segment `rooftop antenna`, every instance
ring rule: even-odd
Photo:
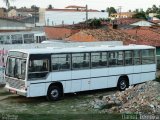
[[[88,26],[88,5],[86,5],[86,26]]]

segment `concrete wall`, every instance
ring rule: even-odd
[[[73,12],[57,11],[46,11],[45,14],[45,21],[46,25],[50,26],[57,25],[61,25],[62,23],[72,25],[70,24],[82,22],[86,20],[86,13],[84,12]],[[88,12],[88,17],[89,19],[98,18],[108,18],[108,13],[106,12]]]
[[[2,8],[0,8],[0,17],[4,17],[5,15],[4,9]]]
[[[18,16],[17,15],[17,11],[14,9],[10,10],[8,13],[8,17]]]
[[[18,22],[18,21],[3,19],[4,18],[0,19],[0,30],[26,30],[27,29],[24,23]]]

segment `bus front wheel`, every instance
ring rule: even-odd
[[[118,81],[118,82],[117,86],[120,91],[124,91],[128,86],[128,82],[127,81],[129,80],[124,77],[120,77]]]
[[[56,86],[50,86],[47,93],[47,99],[50,101],[55,101],[59,100],[62,96],[62,89],[61,91],[60,87]]]

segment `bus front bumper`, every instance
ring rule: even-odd
[[[27,96],[27,91],[17,89],[10,87],[6,85],[4,89],[9,92],[15,94],[17,94],[23,96]]]

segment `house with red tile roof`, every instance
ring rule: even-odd
[[[138,29],[123,30],[122,31],[130,35],[141,38],[141,39],[139,42],[138,40],[136,44],[142,44],[155,46],[160,47],[160,33],[157,32],[150,28],[146,29],[147,28],[143,29],[145,28],[136,28]]]
[[[135,43],[137,39],[141,39],[138,37],[136,37],[128,34],[124,32],[121,32],[121,30],[112,29],[108,28],[109,29],[90,29],[82,30],[74,34],[67,38],[64,39],[68,41],[81,42],[86,42],[101,41],[123,41],[124,44],[129,44],[127,43],[131,44]]]
[[[47,38],[51,40],[56,39],[57,40],[61,40],[74,34],[80,31],[79,30],[79,29],[69,27],[61,26],[51,27],[53,26],[46,26],[45,28],[44,26],[44,31],[46,35]]]
[[[149,21],[160,26],[160,20],[153,20]]]
[[[131,18],[118,18],[120,19],[113,20],[112,24],[117,24],[118,26],[118,28],[123,29],[129,29],[137,27],[149,27],[157,25],[156,24],[150,21],[147,21],[143,19]]]
[[[78,32],[64,39],[68,41],[81,42],[85,42],[102,41],[121,41],[125,44],[141,44],[150,45],[158,47],[160,47],[160,33],[156,32],[160,29],[157,29],[157,31],[153,31],[156,29],[144,27],[137,27],[139,28],[132,29],[128,29],[124,30],[108,28],[109,29],[89,29],[81,30]]]
[[[109,16],[112,20],[122,18],[131,18],[137,13],[131,12],[123,12],[119,13],[114,13]]]
[[[37,14],[38,11],[33,10],[29,8],[22,8],[24,9],[21,8],[19,9],[11,9],[8,13],[8,17],[20,17],[33,16],[31,15],[35,14],[35,11]]]

